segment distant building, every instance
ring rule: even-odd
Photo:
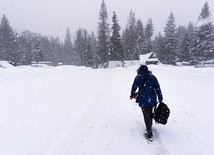
[[[122,61],[109,61],[109,66],[108,67],[110,68],[123,67]]]
[[[134,65],[144,65],[142,64],[146,65],[153,64],[157,65],[159,62],[160,64],[160,62],[156,56],[152,51],[151,53],[150,53],[143,55],[139,55],[140,59],[140,60],[124,61],[124,63],[121,62],[123,61],[109,61],[109,68],[125,67],[128,67]]]
[[[3,68],[10,68],[14,67],[12,62],[10,61],[0,61],[0,67]]]
[[[197,64],[195,67],[214,67],[214,59],[211,60],[203,61]]]
[[[139,55],[140,59],[140,63],[143,65],[155,64],[156,65],[160,62],[156,56],[156,54],[152,52],[149,53],[144,55]]]
[[[189,62],[176,62],[175,65],[178,66],[191,66],[191,63]]]
[[[31,66],[34,67],[44,67],[53,66],[55,65],[51,62],[47,62],[49,61],[45,62],[47,61],[41,61],[37,62],[31,62]]]
[[[121,61],[109,61],[109,66],[107,67],[111,68],[124,67],[128,67],[134,65],[140,65],[140,61],[138,60],[134,60],[130,61],[124,61],[124,63]]]

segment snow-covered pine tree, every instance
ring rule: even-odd
[[[1,20],[0,29],[0,60],[3,60],[12,61],[13,63],[17,63],[17,53],[16,48],[17,50],[16,42],[16,38],[14,34],[13,30],[10,26],[9,22],[5,15],[4,14]]]
[[[64,64],[71,65],[77,65],[78,60],[77,59],[77,55],[73,49],[73,44],[71,40],[71,34],[69,28],[68,29],[67,27],[66,32],[64,43],[63,51],[63,55],[62,59]]]
[[[145,29],[145,36],[143,50],[145,54],[149,53],[153,51],[152,42],[152,38],[154,29],[153,26],[152,19],[149,19],[147,22]]]
[[[62,53],[63,47],[61,43],[59,38],[54,38],[52,37],[50,38],[46,36],[42,36],[42,35],[37,33],[33,33],[29,31],[23,31],[20,35],[16,35],[18,36],[16,40],[17,40],[18,48],[18,54],[19,64],[28,65],[32,63],[30,62],[37,61],[48,61],[52,62],[55,66],[58,65],[59,62],[62,62]]]
[[[28,43],[27,44],[27,39],[25,38],[21,35],[20,34],[17,38],[18,49],[19,53],[19,65],[30,65],[31,61],[31,57],[29,56],[30,52],[30,50],[27,45]]]
[[[26,30],[24,31],[19,35],[19,39],[18,40],[20,48],[23,49],[22,52],[21,56],[21,60],[19,61],[23,62],[24,65],[25,63],[29,65],[33,60],[33,48],[35,41],[34,37],[34,33],[32,33],[29,31]]]
[[[34,62],[43,61],[45,60],[45,54],[43,54],[47,51],[45,51],[43,36],[41,34],[29,32],[30,31],[25,31],[20,35],[26,39],[26,45],[25,45],[28,50],[29,54],[28,57],[29,55],[28,59]]]
[[[71,38],[71,34],[69,28],[66,29],[64,44],[63,51],[63,64],[67,65],[71,65],[72,64],[71,55],[73,46],[72,43]]]
[[[196,64],[197,62],[197,49],[196,47],[198,38],[196,33],[196,29],[193,24],[193,23],[190,22],[188,26],[186,31],[187,35],[186,46],[187,44],[187,51],[189,56],[189,60],[192,64]]]
[[[113,22],[112,27],[112,35],[110,39],[110,60],[117,61],[122,61],[123,64],[125,62],[123,62],[124,60],[124,55],[122,43],[120,34],[120,30],[121,28],[118,23],[117,15],[114,11],[113,13],[112,22]]]
[[[77,54],[78,54],[79,58],[79,65],[81,66],[85,66],[85,55],[84,55],[86,51],[86,45],[87,47],[86,42],[85,38],[86,39],[85,37],[84,39],[85,34],[84,36],[84,30],[80,28],[79,29],[76,33],[76,39],[74,41],[74,49]]]
[[[48,50],[49,51],[50,51],[49,57],[49,61],[51,61],[55,66],[59,65],[57,64],[62,62],[62,58],[63,48],[62,43],[60,43],[60,41],[59,37],[54,38],[52,37],[50,41],[49,41],[51,45]]]
[[[91,56],[90,57],[89,62],[88,62],[90,67],[95,68],[97,68],[99,64],[98,63],[97,47],[97,41],[94,33],[93,30],[90,36],[89,34],[88,41],[88,49]]]
[[[123,37],[122,35],[124,47],[124,54],[125,60],[139,60],[139,54],[137,50],[137,43],[136,26],[136,19],[135,14],[131,9],[129,16],[127,24],[124,32],[123,33]]]
[[[86,29],[82,29],[80,28],[77,32],[76,38],[74,42],[74,47],[75,51],[78,55],[80,61],[79,65],[84,66],[89,66],[87,67],[91,66],[93,59],[93,54],[94,56],[93,52],[95,51],[92,51],[90,41],[89,43],[89,38],[90,38]],[[94,44],[93,46],[95,46]]]
[[[85,66],[90,67],[92,67],[93,63],[93,52],[91,47],[92,47],[91,43],[93,42],[90,42],[91,37],[87,32],[85,38],[86,36],[86,46],[85,61]]]
[[[166,24],[165,29],[164,27],[165,39],[165,43],[164,52],[162,58],[163,56],[163,63],[170,64],[170,63],[174,63],[176,61],[175,58],[176,39],[176,29],[175,18],[172,12],[171,12]]]
[[[145,40],[144,35],[144,29],[142,21],[139,19],[138,18],[136,27],[137,41],[137,52],[140,56],[140,54],[145,54],[143,50],[144,42],[144,38]]]
[[[44,48],[43,48],[41,40],[39,40],[41,39],[37,40],[36,44],[34,45],[33,54],[33,61],[37,62],[38,63],[40,61],[44,61]]]
[[[165,50],[164,52],[165,43],[164,39],[165,39],[161,34],[160,32],[155,38],[153,42],[154,52],[160,61],[161,62],[163,62],[165,57],[164,58]]]
[[[176,30],[176,35],[177,43],[176,43],[177,45],[175,50],[176,60],[180,62],[184,62],[182,61],[188,62],[189,60],[189,54],[187,50],[187,36],[186,27],[182,26],[178,26],[178,28]]]
[[[131,60],[132,57],[131,56],[130,51],[129,53],[130,48],[129,50],[129,44],[127,43],[130,43],[129,38],[129,31],[127,27],[126,27],[124,31],[123,29],[122,36],[122,40],[124,51],[124,60]]]
[[[211,21],[211,14],[209,10],[209,7],[207,2],[205,2],[205,3],[198,18],[197,26],[198,40],[198,46],[197,44],[198,53],[197,55],[198,61],[202,61],[210,59],[213,59],[214,53],[214,34],[213,25]]]
[[[97,36],[98,42],[97,49],[97,53],[100,58],[100,65],[103,67],[107,67],[108,65],[109,57],[108,59],[109,53],[109,38],[110,40],[109,33],[110,33],[108,21],[108,15],[106,5],[104,1],[105,0],[102,0],[101,7],[99,12],[99,16],[98,31],[98,38]]]
[[[51,51],[49,50],[50,44],[49,38],[46,36],[41,36],[40,43],[41,41],[41,45],[43,49],[43,60],[46,61],[51,61],[51,56],[53,51]],[[56,65],[58,64],[53,63]]]

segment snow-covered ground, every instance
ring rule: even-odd
[[[148,66],[159,80],[163,92],[164,102],[168,104],[171,110],[170,118],[167,125],[158,125],[154,123],[154,141],[150,144],[142,137],[145,129],[142,113],[138,106],[134,101],[129,99],[131,86],[136,73],[137,66],[127,68],[107,69],[93,69],[82,67],[60,66],[62,67],[42,68],[23,67],[21,68],[0,68],[0,155],[154,155],[214,155],[214,115],[213,111],[214,105],[213,93],[214,87],[214,68],[208,68],[177,67],[167,66]]]

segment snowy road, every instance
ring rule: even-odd
[[[151,144],[147,143],[143,137],[144,129],[145,129],[142,114],[140,109],[135,102],[129,99],[131,85],[136,74],[137,65],[129,68],[107,69],[101,69],[95,70],[82,67],[33,68],[0,69],[0,97],[1,101],[0,106],[0,155],[102,155],[128,155],[132,154],[137,155],[178,155],[189,154],[187,155],[204,154],[209,155],[214,154],[213,147],[213,143],[214,119],[212,109],[212,91],[214,88],[214,69],[198,69],[187,67],[180,68],[176,67],[148,66],[158,78],[162,88],[164,99],[171,109],[171,113],[169,121],[166,126],[158,125],[154,124],[154,129],[155,141]]]

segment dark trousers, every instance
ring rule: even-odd
[[[143,113],[145,125],[146,127],[146,131],[149,132],[147,133],[152,132],[152,125],[153,115],[152,110],[153,112],[153,107],[149,108],[141,108]]]

